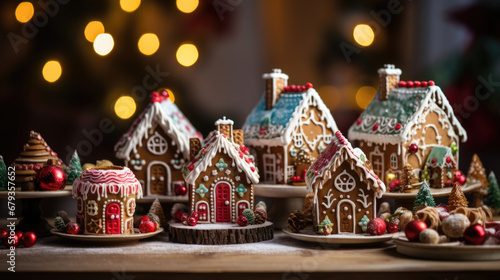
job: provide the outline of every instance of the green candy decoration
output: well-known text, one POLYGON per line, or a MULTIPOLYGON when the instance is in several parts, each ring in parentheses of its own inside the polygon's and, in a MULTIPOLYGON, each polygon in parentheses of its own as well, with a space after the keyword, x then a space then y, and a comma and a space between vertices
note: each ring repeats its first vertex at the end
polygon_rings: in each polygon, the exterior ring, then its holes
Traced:
POLYGON ((367 228, 367 225, 370 220, 366 215, 364 215, 358 224, 361 228, 363 232, 366 232, 367 228))
POLYGON ((58 231, 63 232, 65 232, 66 224, 63 219, 62 217, 58 216, 54 219, 54 224, 58 231))
POLYGON ((67 181, 66 180, 67 185, 72 185, 75 179, 76 179, 80 176, 83 171, 82 168, 81 163, 76 150, 75 150, 73 154, 69 164, 66 171, 66 175, 67 181))
POLYGON ((416 198, 414 202, 414 206, 413 210, 414 214, 417 210, 417 207, 422 206, 429 206, 433 207, 436 206, 435 202, 428 184, 427 181, 424 181, 421 186, 416 196, 416 198))
POLYGON ((429 174, 427 165, 425 165, 423 170, 422 171, 421 177, 421 181, 428 181, 430 180, 430 176, 429 174))
POLYGON ((254 212, 250 209, 245 209, 244 211, 243 209, 242 215, 246 217, 248 221, 248 225, 251 225, 255 223, 255 216, 254 212))
POLYGON ((458 146, 454 143, 452 143, 450 147, 451 149, 452 154, 454 155, 456 154, 458 150, 458 146))
POLYGON ((327 215, 322 222, 317 227, 317 233, 322 234, 324 228, 327 226, 333 227, 333 224, 327 215))

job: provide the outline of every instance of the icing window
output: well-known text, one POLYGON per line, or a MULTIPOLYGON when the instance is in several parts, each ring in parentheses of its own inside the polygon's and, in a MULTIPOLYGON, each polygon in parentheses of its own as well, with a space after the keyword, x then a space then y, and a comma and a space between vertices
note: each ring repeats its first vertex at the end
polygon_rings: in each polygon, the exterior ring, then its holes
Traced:
POLYGON ((82 197, 78 197, 77 200, 77 211, 78 213, 82 213, 84 209, 84 206, 82 197))
POLYGON ((201 221, 208 221, 208 206, 206 202, 202 202, 198 205, 198 209, 199 219, 201 221))
POLYGON ((128 216, 132 216, 131 217, 134 215, 136 206, 136 203, 134 198, 130 198, 127 202, 127 212, 128 216))
POLYGON ((92 216, 97 215, 98 210, 98 206, 96 201, 92 200, 88 201, 87 202, 87 214, 92 216))
POLYGON ((303 146, 304 142, 303 144, 303 138, 301 134, 295 134, 293 137, 295 146, 298 147, 299 147, 303 146))
POLYGON ((352 175, 351 175, 344 170, 341 174, 336 177, 334 181, 334 185, 339 191, 344 192, 349 192, 353 190, 355 186, 355 181, 352 175))
POLYGON ((164 154, 167 150, 168 148, 168 144, 166 140, 156 131, 154 135, 147 141, 147 147, 150 152, 155 155, 160 155, 164 154))
POLYGON ((390 164, 392 169, 396 169, 398 168, 398 164, 397 157, 396 153, 392 153, 390 157, 390 164))
POLYGON ((287 169, 287 174, 286 172, 287 178, 288 181, 292 181, 294 174, 295 176, 296 170, 295 166, 288 166, 287 169))
POLYGON ((332 135, 324 135, 324 141, 327 145, 328 144, 330 143, 332 139, 332 135))

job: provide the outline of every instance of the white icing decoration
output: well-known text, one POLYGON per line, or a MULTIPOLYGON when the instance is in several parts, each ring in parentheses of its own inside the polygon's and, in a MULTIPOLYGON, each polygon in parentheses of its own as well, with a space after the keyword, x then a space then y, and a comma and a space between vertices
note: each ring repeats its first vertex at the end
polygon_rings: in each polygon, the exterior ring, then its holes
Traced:
POLYGON ((215 170, 212 170, 211 174, 214 176, 216 176, 218 174, 217 170, 213 169, 215 170))
POLYGON ((358 193, 358 196, 362 198, 362 201, 361 199, 357 199, 356 201, 361 203, 363 207, 364 208, 368 208, 372 203, 367 201, 369 194, 365 194, 364 189, 361 188, 359 189, 360 193, 358 193))
POLYGON ((238 181, 240 181, 241 177, 238 175, 239 176, 235 176, 235 180, 238 181))
POLYGON ((208 181, 209 179, 209 178, 206 174, 203 178, 203 181, 208 181))
POLYGON ((336 199, 337 198, 332 198, 334 194, 333 194, 331 189, 329 189, 328 193, 324 197, 325 200, 327 200, 327 203, 323 202, 322 201, 322 205, 326 207, 326 209, 332 208, 331 207, 333 203, 336 199))
POLYGON ((336 189, 342 192, 348 192, 352 191, 355 187, 355 181, 353 177, 345 170, 343 170, 343 172, 336 177, 334 181, 334 185, 336 189))
POLYGON ((226 169, 225 172, 226 175, 230 175, 231 174, 231 170, 230 169, 226 169))

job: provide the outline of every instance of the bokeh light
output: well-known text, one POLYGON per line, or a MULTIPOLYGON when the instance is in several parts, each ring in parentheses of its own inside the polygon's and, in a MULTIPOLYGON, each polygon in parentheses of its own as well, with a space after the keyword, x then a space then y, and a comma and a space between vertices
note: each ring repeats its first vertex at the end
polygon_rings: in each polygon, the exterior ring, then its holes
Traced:
POLYGON ((176 3, 177 7, 181 12, 186 13, 190 13, 194 11, 198 6, 199 4, 199 0, 177 0, 176 3))
POLYGON ((105 32, 104 25, 99 21, 90 21, 86 26, 84 32, 85 38, 90 42, 94 42, 95 38, 100 34, 105 32))
POLYGON ((193 65, 197 60, 199 55, 198 52, 197 47, 192 44, 182 44, 178 49, 176 53, 176 57, 178 62, 183 66, 188 67, 193 65))
POLYGON ((339 107, 342 98, 341 97, 341 91, 337 88, 333 86, 329 85, 322 87, 318 89, 318 93, 327 107, 331 109, 335 109, 335 108, 339 107))
POLYGON ((156 35, 152 33, 146 33, 141 36, 138 42, 138 47, 141 53, 145 55, 151 55, 155 53, 158 49, 160 45, 159 39, 158 39, 157 35, 156 35))
POLYGON ((370 86, 364 86, 360 88, 359 88, 356 94, 356 102, 358 106, 362 109, 366 109, 366 108, 373 98, 377 92, 375 88, 370 86))
POLYGON ((114 46, 114 41, 112 36, 108 33, 102 33, 98 35, 97 36, 94 41, 93 46, 96 53, 102 56, 109 54, 112 50, 114 46))
POLYGON ((33 16, 34 14, 34 8, 32 3, 30 2, 21 2, 17 7, 15 11, 15 16, 18 21, 22 23, 28 22, 33 16))
POLYGON ((172 90, 167 88, 163 88, 158 92, 164 91, 162 90, 166 90, 168 92, 170 101, 173 103, 175 102, 175 96, 172 90))
POLYGON ((114 110, 117 116, 122 119, 127 119, 129 118, 135 113, 136 109, 136 105, 135 101, 132 97, 128 96, 120 96, 115 103, 114 108, 114 110))
POLYGON ((45 80, 51 83, 57 81, 60 77, 62 73, 62 68, 60 63, 56 60, 51 60, 47 62, 46 62, 42 70, 42 74, 45 80))
POLYGON ((353 35, 355 41, 360 45, 365 47, 370 45, 373 43, 375 35, 373 30, 369 25, 363 24, 359 24, 354 28, 353 35))
POLYGON ((120 6, 122 9, 123 10, 127 12, 132 12, 134 11, 140 6, 141 2, 140 0, 120 0, 120 6))

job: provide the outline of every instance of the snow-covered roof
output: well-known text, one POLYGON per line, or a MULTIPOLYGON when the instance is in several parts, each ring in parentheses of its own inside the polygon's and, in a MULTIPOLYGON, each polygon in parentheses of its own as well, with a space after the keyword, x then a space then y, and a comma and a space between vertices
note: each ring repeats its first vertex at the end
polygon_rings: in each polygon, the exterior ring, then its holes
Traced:
POLYGON ((142 145, 143 139, 147 139, 152 132, 148 130, 154 129, 156 124, 160 126, 166 134, 174 140, 173 145, 177 146, 178 151, 182 153, 186 159, 189 157, 189 138, 195 137, 201 139, 201 135, 193 126, 174 103, 170 101, 167 97, 158 101, 153 101, 141 114, 134 122, 128 132, 123 135, 115 146, 115 151, 116 157, 125 160, 129 160, 132 152, 137 152, 137 147, 142 145))
POLYGON ((193 184, 200 175, 207 170, 207 168, 212 166, 212 159, 222 153, 227 154, 232 159, 231 166, 236 168, 240 172, 244 172, 247 176, 248 183, 258 184, 259 180, 259 176, 254 163, 246 147, 245 146, 241 146, 228 139, 226 135, 216 130, 211 132, 204 141, 204 146, 198 153, 194 160, 187 163, 183 168, 183 173, 185 180, 188 184, 193 184))
POLYGON ((334 131, 338 130, 337 126, 330 112, 314 88, 310 88, 302 92, 285 92, 281 93, 279 98, 271 110, 266 110, 265 93, 256 107, 248 117, 243 127, 247 144, 254 145, 262 144, 272 146, 283 145, 287 145, 291 142, 293 133, 299 124, 300 119, 303 113, 307 111, 312 106, 316 106, 321 114, 321 119, 325 121, 326 127, 334 131))
POLYGON ((438 86, 430 85, 431 86, 410 88, 402 87, 396 87, 391 90, 387 100, 379 100, 380 91, 378 92, 371 102, 363 112, 358 119, 350 128, 348 132, 348 137, 351 141, 356 140, 366 140, 377 143, 390 143, 395 144, 410 141, 413 136, 411 132, 412 127, 426 120, 419 118, 425 110, 436 106, 442 109, 452 124, 449 133, 457 134, 464 143, 467 139, 467 134, 455 115, 452 107, 449 103, 446 97, 438 86))
POLYGON ((379 199, 386 190, 385 184, 380 180, 374 172, 365 165, 365 156, 360 149, 353 149, 349 141, 344 137, 340 131, 337 131, 331 142, 321 154, 306 173, 306 183, 311 193, 316 188, 321 187, 324 183, 330 179, 332 174, 343 162, 348 161, 353 169, 359 174, 361 181, 366 181, 369 187, 373 187, 379 199))

